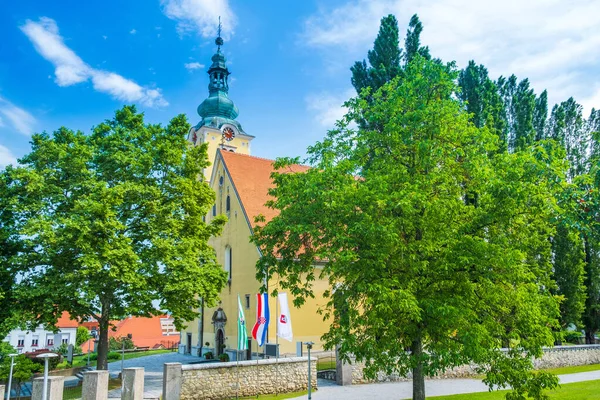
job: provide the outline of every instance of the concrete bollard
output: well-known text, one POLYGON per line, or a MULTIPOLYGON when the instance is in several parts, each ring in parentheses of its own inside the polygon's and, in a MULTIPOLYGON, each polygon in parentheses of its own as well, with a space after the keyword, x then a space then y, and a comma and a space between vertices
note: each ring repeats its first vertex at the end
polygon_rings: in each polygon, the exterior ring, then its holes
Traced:
POLYGON ((143 400, 144 390, 144 368, 126 368, 123 370, 123 374, 122 378, 123 382, 122 388, 123 387, 121 400, 143 400))
POLYGON ((164 363, 163 383, 162 400, 180 400, 181 387, 182 381, 182 363, 164 363))
MULTIPOLYGON (((5 387, 4 385, 0 385, 0 399, 4 399, 5 391, 5 387)), ((10 400, 10 395, 9 398, 10 400)))
POLYGON ((336 383, 341 386, 352 385, 352 365, 349 363, 341 360, 338 353, 339 349, 336 347, 336 383))
POLYGON ((90 371, 83 374, 82 396, 82 400, 107 400, 108 396, 109 372, 104 370, 98 371, 90 371))
MULTIPOLYGON (((47 400, 62 400, 63 398, 64 381, 65 377, 61 376, 48 376, 48 385, 47 400)), ((43 392, 43 383, 44 377, 34 378, 33 383, 32 393, 31 400, 41 400, 43 392)))

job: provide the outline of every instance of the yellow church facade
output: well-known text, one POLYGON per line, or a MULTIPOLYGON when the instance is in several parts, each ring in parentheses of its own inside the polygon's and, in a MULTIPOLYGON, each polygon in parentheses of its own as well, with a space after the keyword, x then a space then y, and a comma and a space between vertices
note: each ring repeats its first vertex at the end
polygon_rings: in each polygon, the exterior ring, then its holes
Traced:
MULTIPOLYGON (((195 145, 207 144, 211 165, 204 172, 204 176, 216 194, 216 201, 206 218, 208 222, 217 215, 226 215, 228 220, 220 236, 211 238, 209 244, 214 248, 218 263, 228 272, 228 282, 221 294, 218 306, 213 308, 202 307, 199 311, 201 317, 189 323, 181 332, 180 352, 196 355, 205 354, 208 350, 216 356, 224 352, 235 355, 237 344, 238 295, 241 300, 252 354, 264 352, 251 337, 251 331, 256 319, 256 295, 263 284, 256 279, 256 264, 261 255, 260 250, 250 240, 254 226, 255 216, 264 215, 267 221, 276 216, 275 212, 264 205, 269 199, 268 191, 272 184, 270 176, 273 171, 273 161, 251 156, 251 142, 254 136, 247 134, 236 119, 239 110, 228 97, 228 71, 225 58, 219 49, 224 42, 217 37, 218 52, 211 58, 213 62, 209 70, 209 96, 198 108, 198 114, 203 118, 189 133, 188 140, 195 145)), ((322 294, 330 287, 326 280, 319 280, 314 283, 315 298, 307 300, 301 308, 292 307, 290 298, 290 311, 294 337, 292 343, 279 338, 279 354, 296 354, 297 342, 314 342, 314 350, 323 349, 320 338, 330 326, 317 311, 327 303, 322 294)), ((276 298, 269 296, 269 306, 271 316, 266 343, 276 343, 276 298)), ((279 289, 276 276, 267 283, 269 294, 275 289, 279 289)), ((292 172, 302 172, 308 167, 296 166, 292 172)), ((249 359, 250 351, 240 355, 241 359, 249 359)))

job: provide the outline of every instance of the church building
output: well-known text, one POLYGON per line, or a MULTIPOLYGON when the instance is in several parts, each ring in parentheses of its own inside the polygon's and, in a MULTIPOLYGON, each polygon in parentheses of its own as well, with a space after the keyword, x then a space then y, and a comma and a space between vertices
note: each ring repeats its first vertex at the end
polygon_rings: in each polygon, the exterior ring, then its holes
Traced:
MULTIPOLYGON (((244 310, 251 353, 257 353, 257 343, 251 339, 251 331, 256 319, 256 296, 262 283, 256 280, 256 264, 261 254, 260 249, 250 241, 256 215, 264 215, 268 222, 277 212, 264 206, 269 199, 268 191, 273 185, 270 175, 274 170, 272 160, 251 156, 251 142, 255 137, 245 132, 237 120, 238 110, 229 96, 228 78, 230 74, 221 48, 224 40, 219 36, 215 41, 217 48, 208 71, 209 79, 209 95, 198 107, 198 113, 202 119, 190 131, 188 139, 196 145, 207 143, 211 164, 203 173, 216 195, 216 201, 207 217, 207 222, 218 215, 223 214, 229 217, 221 235, 210 239, 209 243, 215 250, 218 261, 228 273, 228 282, 221 294, 219 306, 212 308, 202 308, 198 319, 189 323, 181 332, 180 352, 196 355, 210 351, 216 357, 225 352, 234 357, 237 344, 237 315, 239 294, 244 310)), ((310 299, 299 309, 290 305, 294 338, 292 343, 279 339, 280 354, 296 354, 296 342, 312 341, 316 351, 323 349, 319 337, 329 329, 329 324, 323 321, 317 310, 326 303, 321 294, 328 288, 328 281, 315 281, 315 299, 310 299)), ((268 332, 268 343, 276 343, 276 299, 269 296, 271 319, 268 332)), ((277 278, 267 283, 270 294, 277 286, 277 278)), ((289 172, 301 172, 309 168, 304 166, 293 166, 289 172)), ((249 359, 249 351, 241 357, 241 359, 249 359)), ((258 352, 263 353, 264 348, 259 348, 258 352)))

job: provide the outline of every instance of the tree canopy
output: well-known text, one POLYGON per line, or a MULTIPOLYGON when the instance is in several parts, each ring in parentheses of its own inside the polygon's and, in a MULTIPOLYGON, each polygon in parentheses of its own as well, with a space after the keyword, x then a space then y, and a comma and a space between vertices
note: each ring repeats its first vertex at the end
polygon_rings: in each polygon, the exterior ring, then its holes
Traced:
POLYGON ((206 146, 193 147, 185 139, 190 126, 183 114, 173 118, 167 126, 144 123, 143 116, 131 105, 116 111, 114 118, 98 124, 90 135, 62 128, 51 134, 37 134, 32 137, 32 151, 21 159, 18 168, 7 167, 2 176, 4 186, 14 194, 7 212, 12 216, 24 247, 31 250, 17 252, 9 263, 18 271, 20 279, 15 288, 20 303, 34 311, 32 324, 43 322, 52 325, 63 310, 80 319, 95 318, 99 323, 98 368, 106 369, 109 321, 132 315, 143 316, 171 313, 178 327, 197 316, 201 298, 208 304, 213 304, 226 281, 225 273, 216 262, 214 252, 207 242, 211 236, 219 234, 226 218, 217 216, 209 225, 203 220, 214 200, 214 193, 202 178, 202 168, 208 165, 206 146))
MULTIPOLYGON (((332 284, 324 317, 334 319, 330 329, 323 337, 328 347, 339 346, 341 357, 354 356, 365 363, 368 377, 379 371, 404 375, 412 371, 414 399, 424 399, 424 377, 454 366, 475 362, 487 375, 487 384, 513 387, 512 398, 521 398, 526 394, 542 399, 541 389, 556 385, 556 378, 544 373, 531 373, 531 356, 541 356, 542 346, 553 344, 553 328, 558 327, 559 301, 553 294, 550 237, 555 229, 549 220, 556 207, 547 174, 564 175, 560 163, 555 164, 542 146, 518 153, 500 152, 501 140, 487 128, 477 128, 455 97, 458 73, 452 64, 444 65, 417 55, 405 68, 402 75, 372 93, 367 90, 348 102, 349 113, 325 139, 308 149, 308 161, 314 168, 301 174, 275 173, 270 206, 280 214, 256 230, 253 240, 264 252, 257 265, 257 278, 262 281, 277 275, 282 288, 290 290, 297 306, 313 295, 312 282, 321 274, 332 284), (364 118, 370 128, 352 128, 351 122, 364 118), (326 260, 322 269, 315 269, 316 260, 326 260)), ((279 159, 275 166, 282 168, 298 159, 279 159)))

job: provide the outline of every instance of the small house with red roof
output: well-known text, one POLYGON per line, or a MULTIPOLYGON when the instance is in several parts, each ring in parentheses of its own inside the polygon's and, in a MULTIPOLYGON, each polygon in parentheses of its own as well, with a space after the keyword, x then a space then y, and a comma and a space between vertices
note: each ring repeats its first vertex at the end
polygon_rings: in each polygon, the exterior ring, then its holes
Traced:
POLYGON ((76 342, 76 332, 79 324, 76 320, 72 319, 69 313, 63 312, 58 319, 56 326, 58 330, 56 333, 45 329, 41 324, 34 331, 25 331, 18 329, 13 330, 5 337, 4 341, 7 342, 16 349, 19 353, 23 353, 46 349, 52 350, 58 347, 62 344, 71 344, 75 346, 76 342))

